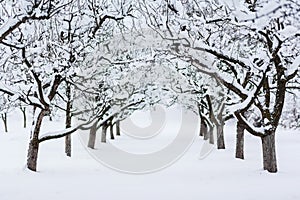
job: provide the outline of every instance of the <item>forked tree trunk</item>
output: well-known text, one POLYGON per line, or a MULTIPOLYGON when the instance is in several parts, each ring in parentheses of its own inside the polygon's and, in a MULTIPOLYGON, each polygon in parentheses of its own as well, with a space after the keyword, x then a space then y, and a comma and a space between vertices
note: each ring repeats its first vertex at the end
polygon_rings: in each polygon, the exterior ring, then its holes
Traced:
POLYGON ((101 141, 102 143, 106 143, 106 136, 107 128, 108 128, 107 124, 103 124, 102 127, 101 141))
MULTIPOLYGON (((70 85, 71 84, 67 83, 66 94, 67 98, 66 113, 66 123, 65 121, 66 128, 70 128, 71 126, 71 109, 72 105, 71 98, 71 90, 70 85)), ((65 135, 65 152, 67 156, 71 157, 71 150, 72 152, 71 145, 71 135, 67 135, 66 137, 65 135)))
POLYGON ((117 121, 116 124, 116 135, 119 136, 120 136, 120 121, 117 121))
POLYGON ((26 128, 27 124, 26 108, 27 107, 20 107, 20 109, 23 115, 23 127, 26 128))
POLYGON ((225 149, 224 133, 224 124, 222 121, 219 126, 218 124, 217 127, 217 148, 220 149, 225 149))
POLYGON ((243 125, 238 120, 237 125, 237 127, 236 132, 237 130, 236 143, 236 153, 235 157, 240 159, 244 159, 244 131, 245 129, 243 125))
POLYGON ((2 120, 4 124, 4 128, 5 132, 8 132, 7 121, 7 113, 3 113, 2 115, 1 113, 2 120))
POLYGON ((37 169, 37 162, 39 147, 39 143, 38 136, 39 138, 40 129, 42 122, 46 112, 45 110, 41 110, 37 118, 35 124, 33 121, 34 125, 34 128, 32 134, 31 132, 31 137, 28 150, 27 159, 27 168, 33 171, 36 171, 37 169))
POLYGON ((261 137, 262 142, 263 160, 263 166, 264 170, 267 170, 268 172, 275 173, 277 172, 277 162, 276 157, 275 138, 275 132, 267 132, 266 135, 267 136, 261 137))
POLYGON ((90 130, 89 136, 88 147, 92 149, 96 148, 95 147, 96 135, 97 127, 97 123, 94 123, 90 130))

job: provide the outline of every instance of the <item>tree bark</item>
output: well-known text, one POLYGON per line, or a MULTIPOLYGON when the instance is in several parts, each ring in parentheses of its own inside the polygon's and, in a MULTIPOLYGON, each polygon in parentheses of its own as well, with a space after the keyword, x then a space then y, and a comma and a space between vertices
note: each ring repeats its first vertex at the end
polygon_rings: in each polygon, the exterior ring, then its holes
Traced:
POLYGON ((198 103, 198 113, 200 120, 200 125, 199 136, 204 136, 205 131, 207 135, 207 126, 204 120, 205 120, 205 119, 202 114, 203 110, 203 106, 200 105, 200 103, 198 103))
POLYGON ((2 120, 4 124, 4 126, 5 132, 8 132, 7 119, 7 113, 3 113, 2 115, 1 113, 2 120))
POLYGON ((207 133, 207 127, 204 121, 203 117, 200 116, 200 127, 199 136, 204 136, 204 132, 206 131, 207 133))
POLYGON ((23 115, 23 127, 26 128, 27 124, 26 108, 27 107, 20 107, 20 109, 23 115))
POLYGON ((36 121, 33 132, 32 132, 28 150, 27 159, 27 167, 29 170, 36 171, 37 169, 37 161, 39 149, 39 143, 38 136, 39 138, 40 129, 42 122, 46 112, 45 110, 41 110, 36 120, 36 121))
POLYGON ((65 152, 68 157, 71 157, 71 151, 72 153, 71 146, 71 134, 66 136, 65 137, 65 152))
POLYGON ((224 123, 222 122, 220 122, 220 125, 217 125, 217 148, 220 149, 225 149, 224 133, 224 123))
POLYGON ((203 135, 204 139, 203 137, 204 140, 208 140, 209 138, 208 126, 207 125, 203 119, 201 122, 201 131, 203 135))
POLYGON ((27 158, 27 168, 33 171, 36 171, 37 169, 37 162, 39 147, 39 143, 38 139, 34 138, 33 137, 30 141, 29 146, 27 158))
POLYGON ((113 140, 115 139, 113 130, 113 126, 112 119, 109 124, 110 130, 110 139, 113 140))
POLYGON ((236 132, 237 130, 236 143, 236 153, 235 157, 240 159, 244 159, 244 133, 245 127, 238 121, 237 123, 237 127, 236 132))
POLYGON ((117 121, 116 124, 116 135, 119 136, 120 136, 120 121, 117 121))
POLYGON ((267 132, 266 135, 267 136, 261 137, 262 142, 263 160, 263 166, 264 170, 267 170, 268 172, 275 173, 277 172, 277 163, 276 156, 275 139, 275 131, 273 132, 267 132))
POLYGON ((213 135, 214 130, 214 126, 210 126, 208 134, 209 134, 209 142, 210 144, 214 144, 214 133, 213 135))
MULTIPOLYGON (((71 98, 71 88, 69 83, 67 83, 66 94, 67 98, 66 113, 66 123, 65 121, 66 128, 70 128, 71 126, 71 109, 72 105, 71 98)), ((72 151, 71 144, 71 135, 67 135, 66 137, 65 135, 65 152, 67 156, 71 157, 71 149, 72 151)))
POLYGON ((103 124, 102 127, 101 141, 102 143, 106 143, 106 136, 107 128, 108 128, 107 124, 103 124))
POLYGON ((94 149, 95 147, 96 136, 97 128, 97 123, 98 122, 94 123, 90 130, 88 145, 89 148, 94 149))

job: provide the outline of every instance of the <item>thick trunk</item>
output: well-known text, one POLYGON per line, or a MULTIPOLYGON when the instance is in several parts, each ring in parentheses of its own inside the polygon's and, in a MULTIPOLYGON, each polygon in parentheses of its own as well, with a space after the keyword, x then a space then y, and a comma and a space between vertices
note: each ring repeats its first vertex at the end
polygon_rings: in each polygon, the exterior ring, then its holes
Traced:
POLYGON ((27 158, 27 168, 33 171, 36 171, 37 169, 37 162, 39 147, 39 143, 37 139, 33 138, 30 141, 29 146, 27 158))
POLYGON ((220 149, 225 149, 224 133, 224 125, 221 121, 221 125, 218 125, 217 128, 217 148, 220 149))
POLYGON ((94 149, 95 147, 96 135, 97 127, 97 123, 94 123, 90 130, 89 136, 88 147, 94 149))
POLYGON ((263 160, 263 164, 264 170, 266 170, 269 172, 276 173, 277 171, 277 162, 276 157, 275 138, 275 132, 266 132, 267 135, 263 137, 261 137, 262 142, 263 160))
POLYGON ((7 121, 7 113, 3 113, 5 114, 1 114, 2 120, 4 124, 5 133, 6 132, 8 132, 7 121))
POLYGON ((26 108, 24 107, 23 109, 22 107, 20 108, 23 115, 23 127, 26 128, 27 124, 27 119, 26 112, 26 108))
POLYGON ((116 124, 116 135, 119 136, 120 136, 120 121, 117 121, 116 124))
POLYGON ((244 131, 245 129, 243 125, 239 122, 237 122, 237 128, 236 132, 237 130, 236 143, 236 158, 243 159, 244 159, 244 131))
POLYGON ((33 132, 31 135, 31 139, 29 145, 27 157, 27 168, 33 171, 36 171, 37 169, 37 162, 39 147, 39 143, 38 139, 43 118, 45 115, 45 110, 42 110, 39 114, 37 118, 35 123, 33 122, 35 124, 33 132))
POLYGON ((106 136, 107 128, 107 124, 103 124, 102 127, 101 141, 102 143, 106 143, 106 136))
MULTIPOLYGON (((69 84, 67 82, 66 94, 67 98, 66 113, 66 123, 65 121, 66 128, 70 128, 71 126, 71 109, 72 105, 71 100, 71 89, 69 84)), ((67 156, 71 157, 71 149, 72 151, 71 144, 71 135, 67 135, 66 137, 65 135, 65 152, 67 156)))

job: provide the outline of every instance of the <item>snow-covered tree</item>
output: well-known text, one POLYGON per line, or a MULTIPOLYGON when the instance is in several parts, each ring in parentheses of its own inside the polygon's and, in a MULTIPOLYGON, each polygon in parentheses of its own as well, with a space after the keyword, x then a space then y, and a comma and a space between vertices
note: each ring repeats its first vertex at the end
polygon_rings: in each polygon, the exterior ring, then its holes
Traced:
POLYGON ((236 103, 228 108, 249 133, 262 139, 264 168, 270 172, 277 172, 277 167, 275 147, 275 134, 282 112, 288 85, 297 75, 299 67, 299 3, 292 1, 274 1, 270 2, 256 1, 252 3, 237 1, 199 1, 190 0, 186 1, 141 1, 139 8, 144 15, 147 23, 172 45, 170 52, 195 66, 204 73, 212 76, 219 80, 230 92, 232 101, 236 103), (253 118, 247 118, 246 113, 250 110, 256 112, 259 117, 253 124, 253 118), (212 63, 203 62, 203 53, 207 56, 212 63))
MULTIPOLYGON (((31 170, 36 171, 39 144, 44 141, 58 137, 40 137, 40 128, 45 115, 49 115, 52 109, 57 105, 53 104, 60 94, 65 94, 67 100, 69 95, 63 89, 65 84, 67 89, 72 77, 76 76, 76 69, 80 68, 79 62, 84 58, 85 53, 90 52, 95 41, 101 42, 101 36, 108 34, 113 24, 107 25, 108 21, 112 21, 117 22, 123 19, 128 13, 123 13, 127 6, 120 3, 118 5, 101 1, 97 2, 93 1, 65 1, 41 1, 1 2, 1 12, 3 16, 0 23, 0 45, 2 57, 1 62, 3 68, 1 77, 7 77, 1 81, 1 86, 0 91, 34 108, 35 114, 32 132, 28 150, 27 167, 31 170)), ((70 132, 68 128, 65 132, 70 132)))
MULTIPOLYGON (((0 92, 4 95, 2 105, 18 106, 25 105, 32 107, 34 113, 33 126, 28 150, 27 167, 36 172, 38 152, 40 143, 52 139, 66 137, 66 153, 70 156, 71 143, 70 134, 76 130, 103 127, 103 141, 106 137, 107 128, 127 117, 135 110, 160 103, 168 105, 178 102, 199 113, 201 120, 201 130, 210 132, 217 128, 217 147, 224 148, 223 136, 224 114, 233 115, 237 120, 237 157, 243 158, 243 135, 245 130, 262 140, 264 169, 270 172, 277 172, 277 165, 275 147, 275 133, 285 109, 298 109, 284 106, 287 92, 298 93, 293 90, 299 88, 299 80, 300 46, 300 20, 299 3, 289 0, 262 1, 182 0, 167 1, 163 0, 119 1, 88 0, 38 1, 25 0, 23 1, 0 1, 0 92), (55 109, 65 112, 66 130, 41 134, 41 125, 45 116, 50 115, 55 109), (82 120, 80 124, 71 124, 72 115, 82 120)), ((212 134, 204 134, 204 138, 212 140, 212 134)))

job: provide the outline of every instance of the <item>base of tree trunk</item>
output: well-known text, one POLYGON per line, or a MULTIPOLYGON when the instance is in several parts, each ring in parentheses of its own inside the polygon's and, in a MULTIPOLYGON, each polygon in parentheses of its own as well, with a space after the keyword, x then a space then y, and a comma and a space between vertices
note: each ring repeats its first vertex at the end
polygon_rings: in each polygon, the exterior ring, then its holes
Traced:
POLYGON ((120 121, 117 121, 116 124, 116 135, 119 136, 120 136, 120 121))
POLYGON ((30 140, 29 146, 27 158, 27 167, 29 170, 36 171, 37 169, 37 162, 39 147, 39 143, 37 139, 31 139, 31 142, 30 140))
POLYGON ((7 113, 3 113, 5 114, 1 114, 2 120, 4 125, 4 129, 6 133, 8 132, 7 119, 7 113))
POLYGON ((92 149, 96 148, 95 147, 96 138, 97 124, 97 123, 93 124, 93 125, 90 130, 88 143, 88 147, 92 149))
POLYGON ((225 149, 224 133, 223 127, 225 126, 220 125, 222 126, 218 126, 217 129, 217 148, 220 149, 225 149))
POLYGON ((203 137, 204 140, 208 140, 209 138, 208 128, 205 122, 204 122, 202 123, 201 124, 201 131, 200 132, 202 133, 203 137))
POLYGON ((23 115, 23 128, 26 128, 27 122, 26 117, 27 119, 26 114, 26 107, 22 108, 24 107, 20 107, 20 109, 23 115))
POLYGON ((214 135, 213 131, 214 133, 213 127, 210 127, 209 132, 208 130, 209 138, 209 142, 210 144, 214 144, 214 139, 215 141, 214 137, 214 135))
POLYGON ((104 124, 102 127, 101 141, 102 143, 106 143, 106 139, 107 125, 104 124))
POLYGON ((113 131, 113 125, 111 122, 110 127, 110 139, 113 140, 115 139, 113 131))
POLYGON ((278 171, 277 166, 276 154, 275 141, 275 132, 270 133, 268 132, 267 131, 266 136, 262 137, 261 138, 262 143, 263 159, 263 166, 264 170, 267 170, 268 172, 275 173, 278 171))
POLYGON ((199 136, 204 136, 204 132, 205 128, 208 128, 204 126, 206 126, 206 125, 203 119, 200 117, 200 125, 199 136))
POLYGON ((237 128, 236 132, 237 130, 236 143, 236 153, 235 157, 240 159, 244 159, 244 131, 245 129, 240 122, 237 122, 237 128))
POLYGON ((67 135, 66 137, 65 135, 65 152, 68 157, 71 157, 71 135, 67 135))

